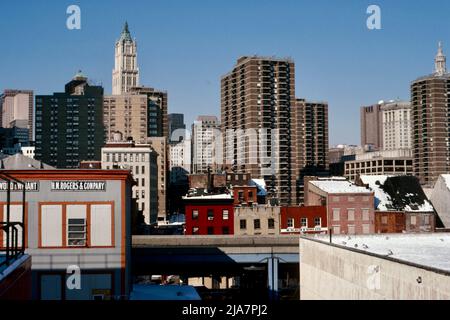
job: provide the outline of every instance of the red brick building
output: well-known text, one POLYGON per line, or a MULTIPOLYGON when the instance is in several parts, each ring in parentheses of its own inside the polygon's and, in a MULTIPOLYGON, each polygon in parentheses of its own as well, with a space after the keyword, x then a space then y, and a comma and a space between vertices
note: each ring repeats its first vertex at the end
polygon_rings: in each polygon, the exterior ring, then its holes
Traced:
POLYGON ((280 233, 284 234, 327 233, 327 211, 325 206, 310 206, 306 207, 280 207, 280 233))
POLYGON ((234 234, 234 215, 233 204, 234 200, 232 196, 228 194, 221 194, 217 195, 187 196, 183 198, 185 205, 186 228, 185 235, 221 235, 234 234))
POLYGON ((234 205, 237 206, 252 206, 253 204, 257 204, 257 194, 258 190, 256 186, 235 186, 234 188, 233 186, 234 205))
POLYGON ((344 179, 319 179, 315 181, 309 181, 307 200, 307 205, 326 205, 327 209, 327 215, 328 227, 332 229, 333 234, 371 234, 375 233, 374 192, 364 187, 358 186, 344 179))

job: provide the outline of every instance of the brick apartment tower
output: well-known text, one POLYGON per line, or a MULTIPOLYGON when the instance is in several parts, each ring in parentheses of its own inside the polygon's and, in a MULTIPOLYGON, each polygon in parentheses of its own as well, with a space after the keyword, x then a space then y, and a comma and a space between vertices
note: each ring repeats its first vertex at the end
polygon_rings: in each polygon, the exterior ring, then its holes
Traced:
POLYGON ((293 61, 289 59, 279 59, 271 57, 245 56, 238 59, 236 64, 232 71, 222 77, 221 82, 221 121, 222 125, 224 158, 227 167, 238 173, 251 173, 252 177, 265 179, 270 199, 277 199, 281 205, 296 204, 296 142, 291 130, 291 110, 295 105, 295 66, 293 61), (246 139, 239 138, 238 129, 246 130, 246 139), (267 139, 263 140, 257 138, 263 136, 263 130, 267 130, 267 139), (235 132, 234 136, 230 135, 230 129, 235 132))
POLYGON ((442 44, 439 43, 438 53, 435 59, 435 70, 433 74, 419 78, 411 83, 411 96, 413 127, 413 149, 414 173, 419 179, 421 184, 427 186, 433 186, 440 174, 450 173, 450 97, 448 93, 450 90, 450 75, 447 71, 446 66, 446 57, 443 53, 442 44))
POLYGON ((324 102, 314 102, 303 99, 296 99, 296 103, 292 113, 291 122, 292 128, 291 133, 297 146, 296 151, 296 162, 295 166, 298 171, 294 174, 297 178, 297 204, 303 204, 304 200, 304 176, 327 176, 329 165, 328 155, 329 145, 328 122, 328 103, 324 102))

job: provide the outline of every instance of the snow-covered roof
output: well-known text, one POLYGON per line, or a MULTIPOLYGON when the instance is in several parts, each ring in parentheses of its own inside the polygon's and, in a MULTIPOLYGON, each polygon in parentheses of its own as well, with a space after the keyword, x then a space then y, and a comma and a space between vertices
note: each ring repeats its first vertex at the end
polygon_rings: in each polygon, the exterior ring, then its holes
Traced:
POLYGON ((329 181, 321 180, 323 181, 310 181, 311 184, 324 191, 328 193, 334 194, 357 193, 372 193, 367 188, 358 186, 348 181, 339 180, 329 181))
POLYGON ((450 174, 443 174, 441 175, 448 189, 450 190, 450 174))
POLYGON ((250 184, 250 185, 254 185, 257 186, 258 190, 257 196, 266 196, 267 194, 266 188, 266 184, 264 179, 251 179, 250 184))
POLYGON ((361 175, 359 178, 363 184, 368 186, 375 194, 375 206, 378 211, 394 211, 417 212, 434 212, 434 209, 430 202, 426 197, 417 179, 413 177, 406 176, 370 175, 361 175))
POLYGON ((385 182, 388 176, 384 175, 375 175, 371 176, 367 175, 361 175, 360 178, 363 184, 368 185, 371 190, 374 191, 375 197, 375 208, 380 211, 387 211, 393 209, 392 200, 391 198, 381 187, 385 182))
POLYGON ((186 196, 182 198, 186 200, 188 199, 190 200, 194 200, 219 199, 231 199, 233 198, 231 194, 216 194, 212 195, 208 195, 190 196, 186 196))
MULTIPOLYGON (((332 237, 332 242, 337 245, 385 256, 398 260, 417 264, 426 267, 430 267, 450 272, 450 233, 431 233, 426 234, 398 234, 343 236, 337 235, 332 237)), ((329 242, 329 237, 316 235, 315 238, 325 242, 329 242)))

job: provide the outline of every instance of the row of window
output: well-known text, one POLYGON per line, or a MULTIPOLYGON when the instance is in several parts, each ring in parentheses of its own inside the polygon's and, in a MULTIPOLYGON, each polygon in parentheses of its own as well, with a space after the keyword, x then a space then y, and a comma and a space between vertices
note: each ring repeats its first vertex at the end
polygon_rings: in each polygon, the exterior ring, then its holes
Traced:
MULTIPOLYGON (((253 228, 256 230, 261 229, 261 219, 254 219, 253 222, 253 228)), ((272 218, 268 218, 267 221, 268 229, 274 229, 275 227, 275 220, 272 218)), ((245 219, 241 219, 240 222, 240 229, 242 230, 246 230, 247 228, 247 220, 245 219)))
MULTIPOLYGON (((332 209, 333 219, 335 221, 340 221, 342 217, 341 216, 341 209, 339 208, 334 208, 332 209)), ((367 209, 362 209, 362 220, 365 221, 369 221, 370 219, 370 209, 366 208, 367 209)), ((347 212, 347 220, 350 221, 354 221, 355 219, 355 209, 348 209, 347 212)))
MULTIPOLYGON (((209 221, 213 221, 215 217, 214 210, 212 209, 208 209, 207 214, 207 218, 209 221)), ((229 220, 229 210, 225 209, 223 209, 222 212, 222 220, 229 220)), ((192 210, 192 220, 197 220, 199 216, 199 214, 198 210, 194 210, 196 209, 192 210)))

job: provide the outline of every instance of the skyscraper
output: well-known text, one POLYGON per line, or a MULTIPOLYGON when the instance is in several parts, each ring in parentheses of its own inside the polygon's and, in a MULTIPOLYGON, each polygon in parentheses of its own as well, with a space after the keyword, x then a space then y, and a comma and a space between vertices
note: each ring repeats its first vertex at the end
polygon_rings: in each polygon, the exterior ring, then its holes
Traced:
POLYGON ((325 102, 314 102, 303 99, 296 99, 295 105, 292 109, 292 115, 291 119, 293 143, 295 143, 296 161, 295 167, 298 169, 295 175, 298 179, 297 186, 296 204, 303 204, 304 196, 304 176, 327 176, 329 163, 328 160, 329 140, 328 133, 328 104, 325 102))
POLYGON ((207 173, 209 169, 212 171, 216 170, 218 166, 218 159, 216 158, 217 148, 221 148, 220 142, 215 139, 220 136, 220 126, 218 118, 215 116, 198 116, 192 127, 192 173, 207 173))
POLYGON ((381 106, 382 115, 381 119, 382 123, 383 146, 383 150, 387 150, 412 149, 412 130, 411 105, 409 101, 391 101, 381 106))
POLYGON ((6 128, 13 128, 14 126, 29 130, 28 131, 28 137, 29 141, 33 141, 33 126, 34 120, 33 95, 33 91, 29 90, 5 90, 3 94, 0 97, 0 105, 1 127, 6 128), (20 126, 16 125, 20 123, 20 126))
POLYGON ((414 173, 423 185, 432 186, 441 174, 450 173, 450 167, 450 75, 447 71, 446 66, 446 56, 444 55, 441 42, 439 45, 438 52, 435 59, 435 69, 433 74, 419 78, 412 82, 411 87, 411 96, 413 127, 413 147, 414 173))
POLYGON ((131 87, 139 86, 139 70, 137 62, 137 45, 136 40, 132 39, 128 26, 126 22, 119 40, 115 43, 115 67, 112 74, 112 95, 118 95, 129 92, 131 87))
POLYGON ((381 108, 385 101, 380 101, 379 103, 369 106, 365 106, 361 107, 360 115, 361 117, 361 146, 366 147, 370 146, 371 149, 377 150, 381 150, 383 147, 382 120, 382 115, 381 108))
MULTIPOLYGON (((186 126, 184 122, 184 114, 176 113, 172 113, 168 115, 168 121, 169 141, 171 143, 176 143, 180 141, 180 139, 175 139, 175 141, 171 141, 172 135, 175 131, 180 129, 185 130, 186 126)), ((184 138, 184 133, 183 136, 184 138)))
POLYGON ((58 168, 78 168, 81 161, 101 161, 101 149, 104 145, 105 135, 103 120, 103 87, 90 85, 87 78, 80 72, 65 86, 65 92, 48 95, 36 95, 36 145, 35 158, 58 168))
POLYGON ((278 59, 273 57, 245 56, 238 59, 237 63, 231 72, 221 78, 221 111, 224 153, 227 166, 237 173, 244 172, 251 173, 252 177, 265 179, 270 197, 284 205, 296 203, 296 147, 291 128, 291 109, 295 104, 295 69, 294 62, 289 59, 278 59))

